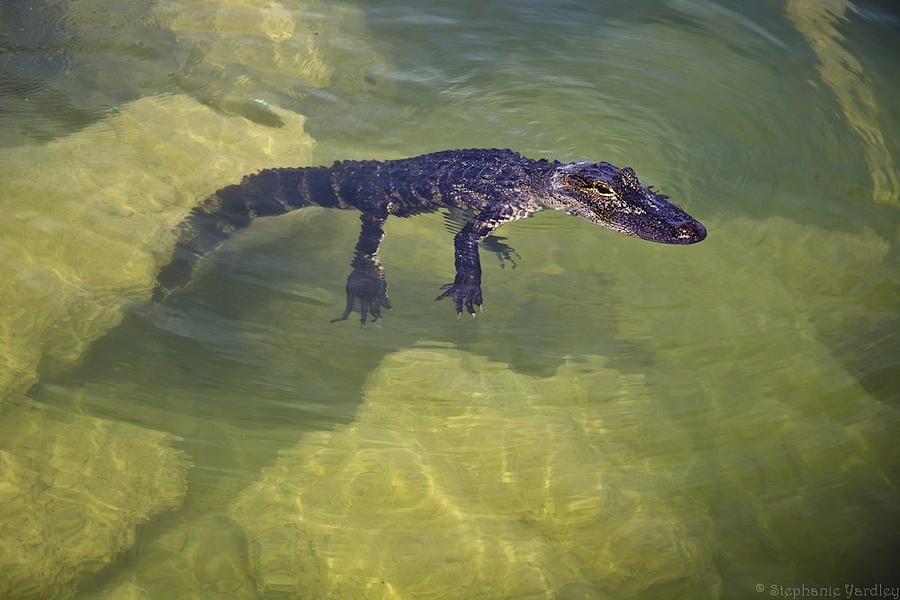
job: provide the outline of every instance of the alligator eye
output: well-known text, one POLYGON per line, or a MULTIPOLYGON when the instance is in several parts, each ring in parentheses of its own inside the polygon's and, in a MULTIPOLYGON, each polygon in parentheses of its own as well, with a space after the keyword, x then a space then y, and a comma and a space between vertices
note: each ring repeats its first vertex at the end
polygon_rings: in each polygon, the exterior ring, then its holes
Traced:
POLYGON ((614 196, 616 195, 613 189, 609 185, 602 181, 598 181, 594 186, 600 195, 605 196, 614 196))

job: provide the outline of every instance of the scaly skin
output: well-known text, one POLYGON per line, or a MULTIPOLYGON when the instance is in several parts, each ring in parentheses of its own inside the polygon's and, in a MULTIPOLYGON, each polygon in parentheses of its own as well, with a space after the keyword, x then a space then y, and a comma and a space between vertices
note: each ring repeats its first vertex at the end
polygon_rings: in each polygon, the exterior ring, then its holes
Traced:
POLYGON ((248 226, 254 217, 277 215, 309 205, 361 211, 362 228, 347 282, 347 303, 343 315, 336 320, 345 320, 353 310, 359 312, 362 327, 369 315, 375 321, 381 318, 381 308, 390 308, 383 269, 377 257, 386 219, 391 215, 401 217, 455 207, 475 214, 454 237, 456 277, 436 299, 452 298, 458 315, 465 310, 473 316, 482 305, 481 274, 478 245, 504 223, 522 219, 547 208, 559 210, 606 228, 641 239, 672 244, 693 244, 706 238, 706 228, 664 197, 641 184, 633 170, 602 163, 531 160, 509 150, 474 149, 444 151, 401 160, 381 161, 339 161, 328 167, 266 169, 245 177, 240 184, 228 186, 207 197, 181 224, 172 262, 160 270, 153 300, 162 301, 171 291, 188 283, 197 260, 220 245, 233 231, 248 226))

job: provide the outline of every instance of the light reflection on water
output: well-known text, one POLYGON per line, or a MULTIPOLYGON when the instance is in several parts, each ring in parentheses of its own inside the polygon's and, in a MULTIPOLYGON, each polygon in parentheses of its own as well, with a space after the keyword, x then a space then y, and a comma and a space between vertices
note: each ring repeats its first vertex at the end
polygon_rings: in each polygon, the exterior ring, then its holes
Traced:
POLYGON ((898 17, 877 2, 743 6, 706 0, 585 5, 575 2, 422 6, 392 3, 287 5, 252 1, 128 3, 116 20, 128 24, 104 45, 103 0, 38 7, 56 25, 37 34, 31 13, 4 12, 28 30, 4 36, 2 104, 1 289, 0 507, 0 596, 21 597, 611 597, 753 597, 758 585, 896 584, 889 557, 897 545, 897 261, 896 116, 891 110, 898 17), (439 214, 389 221, 382 253, 394 309, 377 328, 337 322, 358 216, 315 208, 255 223, 206 260, 193 285, 155 309, 142 302, 173 241, 167 232, 201 196, 259 167, 413 155, 449 147, 508 146, 534 157, 604 160, 630 166, 707 225, 708 240, 682 249, 627 239, 560 214, 541 214, 500 230, 520 255, 515 269, 482 250, 486 313, 473 323, 432 299, 452 276, 452 238, 439 214))

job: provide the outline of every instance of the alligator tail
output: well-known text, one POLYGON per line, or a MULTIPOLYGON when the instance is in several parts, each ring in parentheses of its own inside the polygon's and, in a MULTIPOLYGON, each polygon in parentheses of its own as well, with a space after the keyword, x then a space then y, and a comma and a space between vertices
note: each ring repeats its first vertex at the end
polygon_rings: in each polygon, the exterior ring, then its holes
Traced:
POLYGON ((195 266, 199 259, 216 248, 234 232, 248 226, 254 217, 278 215, 311 204, 309 179, 320 179, 322 169, 280 168, 262 170, 255 174, 244 177, 241 183, 225 187, 212 194, 191 210, 191 214, 176 228, 178 237, 171 262, 160 270, 152 297, 154 302, 161 302, 174 290, 184 286, 190 281, 195 266))

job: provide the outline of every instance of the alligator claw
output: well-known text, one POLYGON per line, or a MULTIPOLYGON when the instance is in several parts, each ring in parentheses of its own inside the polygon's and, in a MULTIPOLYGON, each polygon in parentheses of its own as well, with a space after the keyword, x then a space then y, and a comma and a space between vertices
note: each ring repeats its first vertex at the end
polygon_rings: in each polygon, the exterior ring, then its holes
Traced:
POLYGON ((377 274, 361 270, 355 270, 348 276, 346 289, 347 301, 345 309, 341 316, 330 321, 331 323, 346 320, 354 309, 360 313, 360 327, 365 329, 367 316, 371 316, 371 323, 378 323, 382 318, 381 307, 391 311, 392 307, 386 293, 386 281, 377 274))
POLYGON ((483 304, 481 288, 479 283, 453 283, 444 285, 440 288, 446 290, 435 299, 436 301, 445 298, 452 298, 454 302, 455 307, 458 317, 461 316, 464 306, 466 311, 474 317, 476 313, 474 306, 481 308, 483 304))

